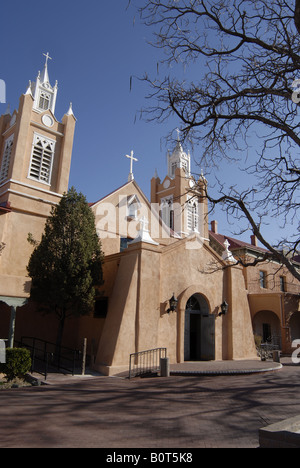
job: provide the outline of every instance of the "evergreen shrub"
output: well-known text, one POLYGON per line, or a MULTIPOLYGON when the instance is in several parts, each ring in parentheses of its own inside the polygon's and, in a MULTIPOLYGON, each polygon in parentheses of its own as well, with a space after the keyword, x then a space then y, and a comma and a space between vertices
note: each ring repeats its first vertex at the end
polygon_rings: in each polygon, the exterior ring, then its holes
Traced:
POLYGON ((30 370, 31 366, 31 362, 30 351, 26 349, 22 348, 6 348, 6 364, 0 364, 0 373, 3 373, 8 381, 12 381, 16 378, 24 379, 25 375, 30 370))

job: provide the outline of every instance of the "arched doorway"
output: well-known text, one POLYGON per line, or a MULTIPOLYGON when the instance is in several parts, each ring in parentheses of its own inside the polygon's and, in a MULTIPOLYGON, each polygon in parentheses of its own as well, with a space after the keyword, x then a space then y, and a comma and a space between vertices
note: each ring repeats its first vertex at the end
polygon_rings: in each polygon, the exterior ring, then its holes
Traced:
POLYGON ((280 321, 278 317, 274 312, 267 310, 262 310, 255 315, 253 319, 253 329, 254 335, 261 338, 262 343, 271 343, 275 345, 281 346, 281 328, 280 321))
POLYGON ((208 302, 202 294, 193 294, 187 302, 185 312, 185 323, 184 346, 184 357, 185 361, 206 361, 215 359, 215 317, 210 314, 208 302))

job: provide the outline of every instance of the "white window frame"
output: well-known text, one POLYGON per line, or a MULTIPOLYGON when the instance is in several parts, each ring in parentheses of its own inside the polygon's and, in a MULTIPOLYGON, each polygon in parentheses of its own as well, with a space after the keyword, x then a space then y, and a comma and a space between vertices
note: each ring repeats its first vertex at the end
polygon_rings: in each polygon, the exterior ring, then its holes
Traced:
POLYGON ((32 148, 30 164, 29 168, 28 177, 30 179, 50 186, 51 184, 52 173, 55 150, 56 141, 37 133, 34 133, 32 148), (37 151, 36 149, 39 142, 42 146, 42 151, 40 155, 38 154, 39 148, 37 151), (51 151, 49 152, 48 148, 50 145, 51 151), (34 171, 38 176, 33 175, 34 171), (40 156, 40 162, 37 160, 40 156), (47 174, 47 178, 43 173, 47 174), (47 159, 50 160, 48 163, 47 159), (43 172, 43 167, 45 168, 43 172))
POLYGON ((175 177, 175 173, 178 166, 179 167, 177 163, 178 162, 172 162, 171 165, 171 175, 173 179, 175 177))
POLYGON ((7 180, 8 178, 10 163, 13 144, 14 138, 14 134, 12 134, 5 142, 2 160, 0 172, 0 184, 1 184, 7 180))
POLYGON ((259 273, 260 288, 263 289, 268 289, 267 278, 267 272, 263 270, 260 270, 259 273))
POLYGON ((194 198, 190 198, 187 202, 187 226, 188 232, 199 232, 199 215, 198 200, 194 198))
POLYGON ((170 228, 174 229, 174 226, 171 225, 171 213, 173 210, 173 196, 169 196, 161 199, 161 208, 160 206, 161 212, 161 217, 165 225, 170 228))
POLYGON ((132 195, 127 198, 127 218, 134 220, 137 220, 138 218, 138 210, 141 209, 141 205, 142 206, 139 199, 137 195, 132 195))
POLYGON ((46 92, 46 91, 41 90, 39 94, 38 108, 43 111, 49 110, 51 106, 51 94, 46 92))

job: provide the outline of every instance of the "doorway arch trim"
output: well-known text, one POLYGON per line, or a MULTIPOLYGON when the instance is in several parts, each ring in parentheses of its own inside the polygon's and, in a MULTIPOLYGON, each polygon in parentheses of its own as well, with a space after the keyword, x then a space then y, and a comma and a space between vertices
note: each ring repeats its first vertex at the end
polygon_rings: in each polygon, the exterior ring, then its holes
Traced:
POLYGON ((189 299, 194 295, 201 295, 206 300, 208 307, 209 314, 211 314, 212 309, 211 308, 211 302, 207 294, 199 291, 199 285, 192 285, 186 289, 178 296, 177 317, 177 363, 184 362, 184 343, 185 321, 185 317, 186 305, 189 299))

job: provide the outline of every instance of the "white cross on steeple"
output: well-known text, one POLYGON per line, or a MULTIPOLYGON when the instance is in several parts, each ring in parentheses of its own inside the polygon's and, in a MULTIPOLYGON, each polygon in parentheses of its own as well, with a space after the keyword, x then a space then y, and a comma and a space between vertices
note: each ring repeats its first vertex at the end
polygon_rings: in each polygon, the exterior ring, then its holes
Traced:
POLYGON ((52 59, 49 54, 49 52, 46 53, 48 54, 44 54, 44 53, 42 54, 46 57, 46 61, 45 65, 47 65, 49 59, 52 60, 52 59))
POLYGON ((134 152, 132 151, 131 150, 131 155, 126 155, 126 157, 130 159, 130 172, 128 178, 128 182, 132 181, 133 179, 134 181, 133 168, 133 161, 139 162, 137 161, 139 160, 133 157, 134 152))

